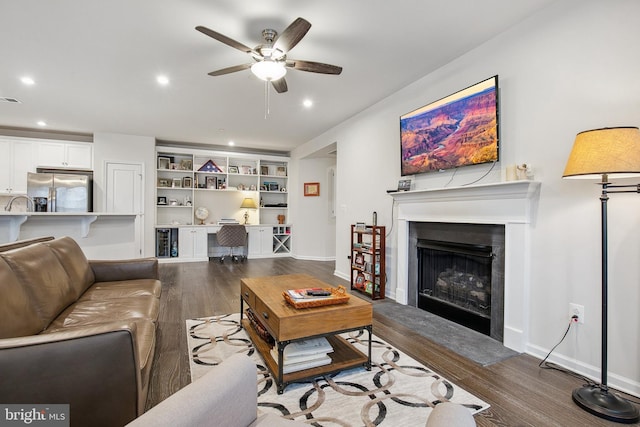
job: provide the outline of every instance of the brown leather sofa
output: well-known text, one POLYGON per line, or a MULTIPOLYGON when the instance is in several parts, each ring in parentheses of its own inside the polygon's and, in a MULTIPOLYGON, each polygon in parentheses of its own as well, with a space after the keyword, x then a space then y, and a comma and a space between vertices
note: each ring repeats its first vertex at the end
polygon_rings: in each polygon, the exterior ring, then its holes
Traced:
POLYGON ((161 284, 158 278, 158 264, 155 258, 114 261, 88 261, 78 244, 70 237, 46 238, 0 245, 0 402, 24 404, 69 404, 71 426, 123 426, 144 412, 154 350, 161 284))

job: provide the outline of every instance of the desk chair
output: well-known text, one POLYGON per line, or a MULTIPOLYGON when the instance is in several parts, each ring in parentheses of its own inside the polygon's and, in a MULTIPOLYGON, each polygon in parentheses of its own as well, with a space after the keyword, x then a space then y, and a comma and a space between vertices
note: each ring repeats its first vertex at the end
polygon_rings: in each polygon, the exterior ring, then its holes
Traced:
MULTIPOLYGON (((247 233, 244 225, 234 224, 225 224, 220 228, 216 234, 217 241, 220 246, 229 248, 229 252, 228 256, 235 262, 242 261, 243 263, 246 258, 244 255, 234 255, 233 248, 241 247, 245 247, 247 243, 247 233)), ((223 263, 225 258, 228 255, 224 255, 220 258, 220 262, 223 263)))

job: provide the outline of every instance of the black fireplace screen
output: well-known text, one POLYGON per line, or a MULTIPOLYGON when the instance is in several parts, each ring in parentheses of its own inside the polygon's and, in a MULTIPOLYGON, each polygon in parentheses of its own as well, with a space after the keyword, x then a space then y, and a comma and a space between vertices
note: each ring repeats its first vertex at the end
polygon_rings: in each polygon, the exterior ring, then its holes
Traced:
POLYGON ((473 323, 474 316, 479 323, 486 323, 483 319, 490 319, 491 307, 492 246, 463 244, 420 239, 417 244, 418 256, 418 293, 419 305, 425 305, 430 307, 420 307, 432 311, 435 306, 439 306, 438 311, 445 317, 461 317, 465 319, 462 323, 473 323))

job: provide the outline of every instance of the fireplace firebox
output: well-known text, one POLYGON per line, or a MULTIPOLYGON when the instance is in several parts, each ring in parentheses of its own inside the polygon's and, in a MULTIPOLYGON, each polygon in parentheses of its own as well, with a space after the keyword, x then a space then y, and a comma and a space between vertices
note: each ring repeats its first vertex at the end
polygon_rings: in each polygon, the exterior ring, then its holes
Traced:
POLYGON ((491 246, 454 243, 419 239, 417 245, 418 267, 418 307, 473 329, 486 335, 490 335, 491 309, 491 272, 493 252, 491 246))
POLYGON ((409 226, 409 273, 408 288, 409 304, 443 317, 503 342, 504 314, 504 251, 505 241, 504 226, 491 224, 443 223, 431 222, 411 222, 409 226))

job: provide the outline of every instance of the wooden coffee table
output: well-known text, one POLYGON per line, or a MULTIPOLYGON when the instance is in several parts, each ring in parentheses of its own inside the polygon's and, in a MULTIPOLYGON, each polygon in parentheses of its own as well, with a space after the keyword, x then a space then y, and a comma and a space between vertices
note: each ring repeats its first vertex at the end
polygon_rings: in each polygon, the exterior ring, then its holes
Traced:
POLYGON ((273 346, 269 344, 258 335, 245 316, 241 323, 276 381, 278 394, 282 393, 287 385, 320 376, 334 373, 357 366, 363 366, 370 371, 371 364, 372 304, 352 295, 347 303, 311 308, 296 309, 287 303, 282 294, 285 290, 316 287, 325 288, 331 286, 319 280, 304 274, 288 275, 241 279, 241 314, 244 315, 244 303, 249 306, 275 340, 275 345, 278 350, 278 363, 274 360, 270 352, 273 346), (325 336, 335 350, 328 355, 333 359, 329 365, 283 374, 283 351, 290 342, 325 336), (362 353, 338 334, 356 330, 367 330, 369 334, 368 355, 362 353))

